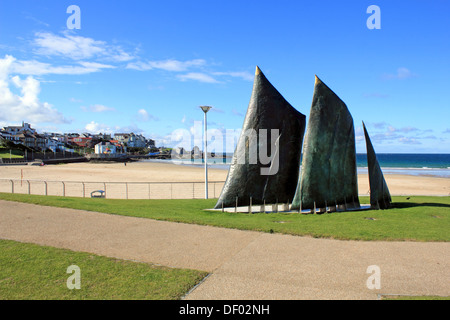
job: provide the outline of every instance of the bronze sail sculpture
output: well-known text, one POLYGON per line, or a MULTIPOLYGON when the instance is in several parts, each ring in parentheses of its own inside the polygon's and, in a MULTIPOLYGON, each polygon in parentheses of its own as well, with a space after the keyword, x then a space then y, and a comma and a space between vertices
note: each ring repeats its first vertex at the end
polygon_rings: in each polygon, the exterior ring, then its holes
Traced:
POLYGON ((368 169, 369 182, 370 190, 370 200, 371 208, 380 209, 388 209, 392 201, 391 196, 378 161, 377 157, 366 128, 363 121, 363 127, 365 136, 367 153, 368 169))
POLYGON ((291 209, 296 210, 309 209, 320 212, 325 212, 326 208, 330 210, 360 208, 358 194, 355 135, 353 119, 344 102, 327 86, 316 76, 314 92, 310 115, 303 148, 301 175, 291 209))
POLYGON ((256 67, 253 89, 242 130, 224 186, 215 208, 219 209, 223 207, 245 206, 250 204, 277 203, 284 203, 292 200, 297 187, 302 145, 306 122, 306 117, 291 106, 268 80, 258 67, 256 67), (270 162, 265 158, 271 156, 270 162))

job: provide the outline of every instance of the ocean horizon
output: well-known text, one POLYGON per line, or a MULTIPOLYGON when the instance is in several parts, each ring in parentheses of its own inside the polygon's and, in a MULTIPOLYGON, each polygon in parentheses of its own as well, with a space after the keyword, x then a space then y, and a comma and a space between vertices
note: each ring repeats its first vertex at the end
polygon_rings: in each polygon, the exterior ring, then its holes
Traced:
MULTIPOLYGON (((395 174, 416 175, 433 176, 450 178, 450 154, 435 154, 393 153, 378 153, 377 159, 384 174, 395 174)), ((208 158, 208 168, 228 170, 232 160, 232 156, 225 158, 208 158)), ((204 165, 203 159, 170 159, 166 160, 144 160, 154 162, 172 162, 179 165, 200 166, 204 165)), ((357 153, 357 172, 363 174, 368 172, 367 165, 367 154, 357 153)))

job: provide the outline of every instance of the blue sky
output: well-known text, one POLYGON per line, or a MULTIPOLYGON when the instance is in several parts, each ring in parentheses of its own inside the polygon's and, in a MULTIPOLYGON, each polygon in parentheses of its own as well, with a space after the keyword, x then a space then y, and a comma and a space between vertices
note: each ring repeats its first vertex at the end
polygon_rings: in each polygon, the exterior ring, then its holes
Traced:
POLYGON ((219 132, 240 130, 251 94, 255 67, 259 66, 269 80, 294 107, 308 117, 314 88, 314 75, 318 75, 347 105, 354 118, 358 152, 366 152, 361 121, 365 122, 377 152, 450 153, 450 44, 449 1, 297 1, 232 0, 158 1, 78 1, 42 1, 0 0, 0 126, 29 122, 40 131, 69 132, 136 132, 156 140, 158 145, 175 146, 181 133, 201 134, 202 111, 197 106, 210 105, 214 107, 208 115, 208 127, 219 132), (366 12, 369 5, 377 5, 381 10, 381 29, 368 30, 366 22, 371 15, 366 12), (81 29, 68 30, 67 21, 71 15, 66 12, 69 5, 77 5, 81 10, 80 21, 81 29))

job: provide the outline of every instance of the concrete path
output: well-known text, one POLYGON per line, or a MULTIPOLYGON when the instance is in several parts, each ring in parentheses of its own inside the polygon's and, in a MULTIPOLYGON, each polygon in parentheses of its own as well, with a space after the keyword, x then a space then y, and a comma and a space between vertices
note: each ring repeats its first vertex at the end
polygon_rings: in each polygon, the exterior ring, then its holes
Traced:
POLYGON ((185 299, 227 299, 232 300, 259 299, 377 299, 379 294, 428 295, 450 296, 450 243, 390 242, 343 241, 254 232, 167 222, 67 209, 47 207, 12 202, 0 201, 0 238, 87 252, 116 258, 133 260, 174 267, 208 271, 211 275, 187 295, 185 299), (367 273, 368 266, 379 266, 381 289, 369 289, 366 282, 373 273, 367 273))

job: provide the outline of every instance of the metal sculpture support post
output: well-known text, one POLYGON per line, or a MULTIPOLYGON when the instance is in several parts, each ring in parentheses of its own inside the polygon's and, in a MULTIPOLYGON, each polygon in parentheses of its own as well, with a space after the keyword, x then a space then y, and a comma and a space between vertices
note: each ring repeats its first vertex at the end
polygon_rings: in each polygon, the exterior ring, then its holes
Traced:
POLYGON ((205 199, 208 199, 208 169, 207 158, 208 160, 207 153, 207 115, 208 111, 213 107, 207 106, 202 106, 200 107, 204 113, 204 156, 205 176, 205 199))

